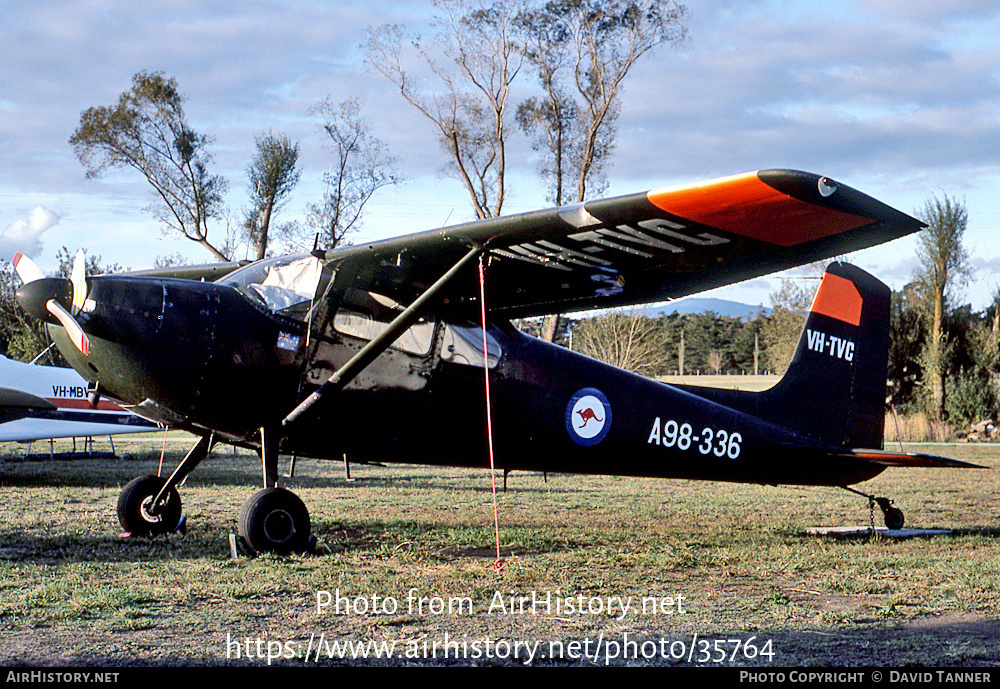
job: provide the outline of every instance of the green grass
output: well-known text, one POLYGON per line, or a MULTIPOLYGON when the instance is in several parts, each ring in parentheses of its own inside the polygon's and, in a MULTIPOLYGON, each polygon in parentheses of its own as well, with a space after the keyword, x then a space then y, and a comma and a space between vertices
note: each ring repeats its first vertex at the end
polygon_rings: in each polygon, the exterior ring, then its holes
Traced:
MULTIPOLYGON (((351 466, 356 481, 348 483, 341 464, 299 460, 295 477, 283 482, 308 504, 319 546, 315 555, 231 560, 228 541, 241 505, 260 483, 258 458, 222 447, 181 488, 188 534, 150 540, 122 540, 114 513, 119 489, 133 477, 157 470, 158 441, 116 440, 125 459, 26 461, 9 454, 0 469, 0 628, 6 639, 0 658, 7 664, 245 664, 226 645, 227 638, 298 642, 323 633, 325 638, 394 640, 402 644, 451 638, 549 641, 633 636, 690 643, 692 638, 770 639, 778 653, 774 665, 995 664, 1000 598, 1000 546, 993 508, 1000 482, 997 470, 890 470, 861 488, 891 497, 906 513, 908 526, 951 529, 951 535, 901 540, 877 537, 843 540, 805 535, 806 526, 867 524, 867 501, 837 489, 751 486, 676 481, 514 473, 498 497, 503 576, 497 574, 492 498, 488 471, 414 466, 351 466), (487 614, 498 592, 504 597, 537 593, 567 598, 684 599, 684 614, 661 614, 487 614), (391 614, 318 614, 317 592, 337 590, 354 602, 393 599, 400 608, 391 614), (438 614, 406 608, 409 591, 427 600, 470 600, 474 614, 438 614)), ((932 447, 925 450, 998 468, 1000 447, 932 447)), ((164 461, 169 472, 184 453, 183 443, 170 443, 164 461)), ((538 660, 538 664, 587 664, 580 659, 538 660)), ((301 652, 282 663, 302 664, 301 652)))

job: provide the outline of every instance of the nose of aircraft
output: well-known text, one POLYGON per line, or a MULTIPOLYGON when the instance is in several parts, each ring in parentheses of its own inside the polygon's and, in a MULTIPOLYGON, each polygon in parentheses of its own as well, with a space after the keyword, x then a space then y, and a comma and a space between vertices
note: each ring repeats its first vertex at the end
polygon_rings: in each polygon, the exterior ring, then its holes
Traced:
POLYGON ((53 300, 67 308, 72 303, 73 289, 71 281, 65 278, 40 278, 25 284, 15 292, 15 297, 19 305, 30 315, 40 320, 54 323, 58 322, 47 307, 48 301, 53 300))

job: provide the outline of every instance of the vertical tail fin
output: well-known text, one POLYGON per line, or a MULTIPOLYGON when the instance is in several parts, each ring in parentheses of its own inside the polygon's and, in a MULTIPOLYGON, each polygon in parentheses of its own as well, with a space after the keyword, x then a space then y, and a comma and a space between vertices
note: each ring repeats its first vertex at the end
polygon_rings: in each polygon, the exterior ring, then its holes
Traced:
POLYGON ((889 338, 890 291, 886 285, 857 267, 844 263, 833 263, 828 267, 814 300, 789 368, 776 386, 761 394, 757 407, 762 416, 818 440, 842 447, 879 449, 883 447, 887 366, 889 338))

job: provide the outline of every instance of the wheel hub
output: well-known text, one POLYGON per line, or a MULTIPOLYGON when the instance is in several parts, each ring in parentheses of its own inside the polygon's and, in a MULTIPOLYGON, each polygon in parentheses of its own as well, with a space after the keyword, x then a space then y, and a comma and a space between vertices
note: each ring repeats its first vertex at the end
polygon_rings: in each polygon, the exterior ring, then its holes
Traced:
POLYGON ((265 518, 263 523, 263 527, 265 534, 270 541, 277 543, 284 543, 291 539, 295 533, 295 528, 294 519, 290 513, 282 509, 278 509, 270 512, 265 518))
POLYGON ((158 523, 161 519, 160 515, 154 511, 157 506, 154 502, 155 496, 150 496, 142 501, 139 512, 141 517, 146 521, 152 523, 158 523))

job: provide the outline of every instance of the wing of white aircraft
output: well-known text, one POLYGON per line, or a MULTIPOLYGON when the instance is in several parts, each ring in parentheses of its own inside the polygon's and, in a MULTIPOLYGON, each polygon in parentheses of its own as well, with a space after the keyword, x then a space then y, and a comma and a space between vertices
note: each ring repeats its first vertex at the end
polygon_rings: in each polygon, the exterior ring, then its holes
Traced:
POLYGON ((155 424, 124 410, 113 402, 102 400, 95 408, 87 399, 87 383, 74 369, 21 363, 0 355, 0 442, 15 441, 29 441, 54 438, 84 437, 143 432, 158 428, 155 424))

